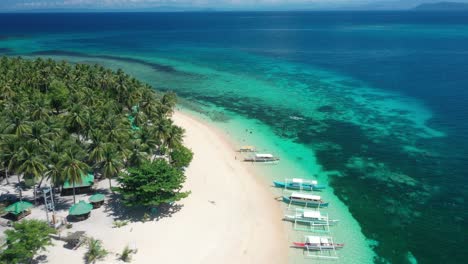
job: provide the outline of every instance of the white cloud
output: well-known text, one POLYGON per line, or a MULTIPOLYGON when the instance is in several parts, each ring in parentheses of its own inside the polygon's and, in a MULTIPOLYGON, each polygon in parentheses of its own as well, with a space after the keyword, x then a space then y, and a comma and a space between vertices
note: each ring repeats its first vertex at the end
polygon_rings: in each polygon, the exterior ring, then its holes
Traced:
MULTIPOLYGON (((368 4, 386 3, 391 5, 402 6, 415 5, 424 2, 435 2, 441 0, 0 0, 0 8, 16 9, 33 8, 124 8, 139 8, 164 6, 187 7, 211 7, 220 8, 224 7, 229 8, 250 7, 248 8, 263 7, 271 7, 317 6, 321 7, 332 6, 358 6, 368 4)), ((468 0, 454 0, 461 2, 468 2, 468 0)))

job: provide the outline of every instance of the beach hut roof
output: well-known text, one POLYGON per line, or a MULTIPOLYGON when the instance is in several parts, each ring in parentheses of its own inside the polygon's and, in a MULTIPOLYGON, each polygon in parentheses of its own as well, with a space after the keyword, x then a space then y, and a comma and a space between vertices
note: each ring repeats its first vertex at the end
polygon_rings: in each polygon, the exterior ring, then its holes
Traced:
POLYGON ((93 195, 89 198, 90 203, 91 202, 99 202, 104 201, 105 197, 105 195, 100 193, 97 193, 93 195))
POLYGON ((75 204, 70 208, 69 213, 71 215, 81 215, 89 213, 93 208, 93 206, 92 205, 81 200, 79 203, 75 204))
POLYGON ((321 198, 320 196, 307 194, 299 193, 293 193, 292 192, 291 197, 296 198, 304 199, 315 200, 320 200, 321 198))
POLYGON ((23 212, 33 207, 33 204, 30 203, 25 201, 19 201, 9 206, 5 209, 6 211, 15 215, 21 214, 23 212))
POLYGON ((307 218, 319 218, 321 217, 321 213, 318 211, 305 211, 304 213, 303 211, 303 216, 307 218))
MULTIPOLYGON (((86 187, 92 186, 94 182, 94 175, 90 173, 86 174, 88 175, 81 175, 81 181, 75 183, 75 188, 86 187)), ((73 188, 73 184, 71 183, 67 180, 68 181, 65 181, 63 185, 63 189, 69 189, 73 188)))

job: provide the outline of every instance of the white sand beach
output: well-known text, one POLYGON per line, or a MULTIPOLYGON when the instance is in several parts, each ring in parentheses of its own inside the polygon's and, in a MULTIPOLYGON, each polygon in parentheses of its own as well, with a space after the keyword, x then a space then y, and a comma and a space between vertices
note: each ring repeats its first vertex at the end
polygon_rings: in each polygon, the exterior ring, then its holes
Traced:
MULTIPOLYGON (((236 159, 233 147, 217 130, 190 116, 177 112, 173 118, 176 124, 186 129, 185 145, 195 151, 194 159, 186 172, 187 180, 184 188, 191 191, 190 196, 178 203, 180 210, 162 218, 147 222, 133 221, 121 228, 112 228, 113 221, 119 218, 125 219, 125 213, 121 214, 116 206, 110 202, 101 208, 92 211, 90 218, 81 222, 73 223, 72 231, 83 230, 89 236, 103 240, 104 247, 112 253, 102 263, 118 263, 117 256, 127 244, 139 251, 133 256, 132 263, 201 263, 205 264, 234 263, 251 263, 262 264, 287 263, 288 255, 287 234, 281 221, 282 213, 279 204, 268 189, 267 184, 250 172, 247 165, 236 159)), ((48 248, 47 257, 49 263, 82 263, 86 245, 76 250, 65 249, 61 241, 54 241, 55 245, 48 248)), ((108 182, 105 180, 99 183, 101 188, 108 188, 108 182)), ((87 199, 88 195, 82 195, 80 199, 87 199)), ((65 209, 59 215, 66 216, 65 209)), ((61 233, 66 235, 67 230, 61 233)))

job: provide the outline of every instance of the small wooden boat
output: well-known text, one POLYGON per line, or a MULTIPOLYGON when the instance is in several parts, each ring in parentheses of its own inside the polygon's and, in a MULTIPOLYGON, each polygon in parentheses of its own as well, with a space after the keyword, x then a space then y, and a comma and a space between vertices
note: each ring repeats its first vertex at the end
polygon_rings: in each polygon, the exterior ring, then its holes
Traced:
POLYGON ((332 220, 328 218, 328 215, 322 215, 320 211, 297 209, 296 210, 296 211, 291 214, 286 214, 284 220, 290 221, 296 223, 309 224, 317 226, 319 225, 326 226, 335 225, 340 221, 338 220, 332 220))
POLYGON ((306 206, 304 207, 321 208, 328 207, 329 203, 328 202, 326 203, 322 200, 320 196, 301 193, 293 193, 289 196, 283 196, 283 200, 285 203, 297 205, 306 206))
POLYGON ((277 162, 279 161, 279 157, 275 157, 274 155, 270 154, 255 154, 254 156, 248 157, 244 159, 244 161, 255 162, 277 162))
POLYGON ((344 244, 334 243, 332 238, 331 237, 319 236, 306 236, 305 242, 293 242, 293 247, 297 248, 301 248, 314 251, 314 250, 318 251, 333 250, 340 249, 344 247, 344 244))
POLYGON ((322 190, 326 188, 324 185, 318 185, 318 182, 315 180, 309 180, 298 178, 294 178, 291 180, 292 179, 287 179, 286 178, 284 182, 277 181, 273 181, 274 186, 280 188, 290 189, 295 190, 316 191, 322 190))
POLYGON ((256 148, 253 146, 243 146, 237 151, 242 152, 256 152, 256 148))

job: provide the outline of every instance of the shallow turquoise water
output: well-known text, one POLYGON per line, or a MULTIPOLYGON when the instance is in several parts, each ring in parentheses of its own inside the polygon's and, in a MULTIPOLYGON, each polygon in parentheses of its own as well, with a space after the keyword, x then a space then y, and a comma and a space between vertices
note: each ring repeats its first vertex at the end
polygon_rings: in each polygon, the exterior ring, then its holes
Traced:
MULTIPOLYGON (((44 16, 38 15, 0 15, 0 22, 7 21, 13 26, 0 29, 0 53, 31 57, 44 56, 84 63, 98 63, 115 69, 120 68, 160 90, 175 90, 183 99, 180 105, 226 131, 239 144, 255 144, 259 149, 281 155, 280 165, 259 167, 258 174, 271 180, 292 177, 314 178, 331 186, 322 195, 331 202, 328 214, 342 223, 331 231, 337 242, 343 242, 347 245, 340 253, 340 263, 370 263, 376 252, 375 263, 461 263, 467 256, 461 245, 467 232, 466 184, 468 169, 468 111, 466 107, 468 78, 468 22, 466 17, 440 14, 366 13, 338 13, 245 13, 211 14, 110 14, 104 15, 78 14, 72 19, 67 15, 44 16), (436 251, 433 245, 445 245, 436 251)), ((297 250, 290 250, 291 263, 307 262, 297 250)), ((300 239, 303 233, 291 232, 290 241, 300 239)), ((271 189, 277 196, 282 192, 271 189)))

